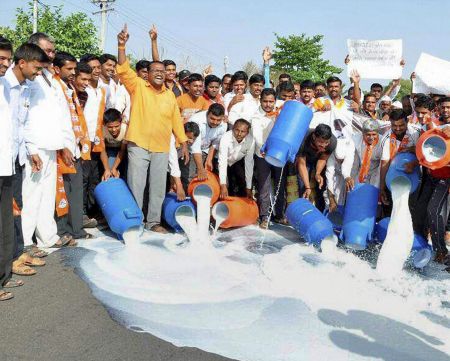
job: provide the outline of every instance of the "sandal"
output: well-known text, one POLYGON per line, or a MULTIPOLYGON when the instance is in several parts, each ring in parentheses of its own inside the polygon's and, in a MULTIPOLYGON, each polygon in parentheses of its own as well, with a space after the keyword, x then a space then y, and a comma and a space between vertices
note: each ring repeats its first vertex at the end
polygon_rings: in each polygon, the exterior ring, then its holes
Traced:
POLYGON ((76 247, 78 244, 76 240, 72 238, 66 245, 66 247, 76 247))
POLYGON ((4 291, 0 291, 0 301, 5 301, 13 298, 14 297, 12 293, 10 292, 4 291))
POLYGON ((24 282, 20 280, 16 279, 11 279, 2 286, 5 288, 12 288, 19 287, 24 285, 24 282))
POLYGON ((14 261, 12 265, 12 273, 17 275, 24 276, 31 276, 36 274, 38 272, 32 268, 19 262, 20 261, 14 261))
POLYGON ((23 265, 28 266, 38 267, 45 266, 46 264, 46 262, 36 257, 31 257, 30 255, 23 253, 18 259, 23 265))
POLYGON ((59 238, 59 240, 50 248, 61 248, 65 246, 73 239, 71 235, 67 234, 64 235, 59 238))
POLYGON ((34 246, 30 247, 32 248, 27 249, 27 251, 26 251, 31 257, 38 258, 43 258, 48 256, 48 253, 34 246))
POLYGON ((79 239, 91 239, 96 238, 91 234, 86 232, 86 234, 78 238, 79 239))

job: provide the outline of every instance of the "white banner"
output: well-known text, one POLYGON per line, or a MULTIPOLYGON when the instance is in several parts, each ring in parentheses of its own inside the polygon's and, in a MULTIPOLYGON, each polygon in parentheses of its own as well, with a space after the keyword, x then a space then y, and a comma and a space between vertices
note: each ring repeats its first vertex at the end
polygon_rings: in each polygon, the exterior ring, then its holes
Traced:
POLYGON ((413 93, 423 93, 428 94, 430 93, 448 95, 450 94, 450 62, 425 53, 421 53, 415 69, 415 73, 416 77, 413 82, 413 93))
POLYGON ((402 39, 390 40, 377 40, 373 41, 363 40, 354 40, 348 39, 347 43, 350 62, 348 63, 347 70, 349 78, 353 69, 357 70, 361 77, 367 79, 396 79, 401 78, 402 70, 400 63, 402 59, 402 39))

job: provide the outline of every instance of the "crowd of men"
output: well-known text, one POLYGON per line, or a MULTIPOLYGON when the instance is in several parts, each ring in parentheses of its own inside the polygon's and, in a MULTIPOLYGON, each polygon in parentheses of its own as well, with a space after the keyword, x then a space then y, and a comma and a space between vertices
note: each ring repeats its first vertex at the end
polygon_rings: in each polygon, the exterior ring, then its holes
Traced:
MULTIPOLYGON (((345 204, 346 195, 358 183, 368 183, 380 189, 380 216, 390 216, 392 199, 385 181, 390 162, 398 152, 414 152, 420 133, 432 126, 442 128, 443 132, 450 133, 445 125, 450 123, 450 96, 434 94, 411 94, 393 102, 399 91, 399 79, 386 88, 376 82, 364 96, 360 86, 360 76, 354 71, 351 79, 352 85, 344 97, 342 80, 334 75, 322 83, 304 79, 301 83, 292 82, 289 74, 280 74, 276 89, 270 79, 271 50, 264 49, 262 74, 247 75, 243 70, 217 77, 209 66, 203 74, 178 71, 173 60, 159 60, 156 27, 150 31, 153 61, 141 60, 132 68, 126 56, 126 45, 129 35, 126 26, 118 35, 118 54, 85 54, 78 59, 66 52, 56 50, 58 43, 46 33, 34 33, 26 43, 15 49, 7 39, 0 36, 0 300, 12 299, 13 294, 7 289, 24 285, 22 280, 11 278, 12 274, 27 276, 36 274, 36 267, 45 265, 46 248, 75 247, 78 239, 88 239, 94 237, 85 230, 103 221, 93 195, 96 184, 111 177, 121 177, 126 181, 139 207, 143 209, 147 231, 168 233, 161 218, 161 205, 168 190, 176 192, 178 200, 185 200, 189 182, 195 177, 201 180, 217 175, 220 182, 220 197, 237 196, 255 198, 259 208, 259 226, 265 229, 273 222, 287 224, 284 214, 287 205, 298 197, 308 198, 321 210, 335 211, 345 204), (286 101, 299 101, 313 110, 314 116, 294 162, 278 168, 266 161, 262 149, 286 101)), ((416 232, 431 240, 437 262, 450 265, 446 243, 447 206, 450 178, 446 171, 434 172, 422 167, 420 188, 411 195, 410 206, 416 232)), ((412 172, 419 164, 415 160, 405 165, 406 172, 412 172)))

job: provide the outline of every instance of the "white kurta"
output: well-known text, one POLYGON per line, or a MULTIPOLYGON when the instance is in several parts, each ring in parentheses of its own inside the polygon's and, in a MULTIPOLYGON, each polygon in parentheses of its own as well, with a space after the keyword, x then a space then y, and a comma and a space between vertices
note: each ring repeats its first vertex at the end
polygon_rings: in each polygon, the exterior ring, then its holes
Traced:
POLYGON ((327 161, 326 170, 327 187, 335 197, 335 199, 338 205, 344 205, 346 197, 345 179, 351 176, 351 172, 353 163, 354 162, 355 146, 351 138, 342 137, 337 139, 337 145, 335 151, 330 156, 327 161))

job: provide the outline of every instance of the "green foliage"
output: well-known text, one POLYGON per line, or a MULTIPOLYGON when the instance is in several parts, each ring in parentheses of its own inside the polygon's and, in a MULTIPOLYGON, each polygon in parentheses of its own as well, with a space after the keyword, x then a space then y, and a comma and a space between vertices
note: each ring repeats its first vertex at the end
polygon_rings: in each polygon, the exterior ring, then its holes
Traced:
MULTIPOLYGON (((410 95, 412 91, 412 82, 408 79, 401 79, 400 81, 400 85, 401 87, 399 92, 397 96, 392 100, 397 100, 401 101, 402 97, 406 95, 410 95)), ((388 84, 391 85, 392 81, 388 84)))
MULTIPOLYGON (((95 26, 93 22, 85 13, 79 12, 75 12, 67 16, 62 15, 62 5, 53 9, 47 6, 39 9, 38 24, 38 31, 46 33, 56 39, 56 48, 60 51, 66 51, 72 54, 78 58, 82 55, 88 53, 100 54, 100 50, 98 46, 98 39, 95 26)), ((17 8, 15 25, 14 29, 7 27, 0 27, 0 34, 12 41, 15 49, 23 43, 27 41, 32 32, 32 5, 30 2, 28 10, 17 8)))
POLYGON ((273 58, 275 62, 273 67, 274 73, 286 72, 290 74, 294 81, 299 82, 308 79, 315 81, 322 81, 332 75, 341 73, 342 69, 331 65, 329 61, 322 58, 323 52, 323 46, 321 43, 324 35, 315 35, 309 38, 306 34, 296 35, 290 35, 287 37, 282 37, 275 33, 276 38, 275 47, 273 54, 273 58))

